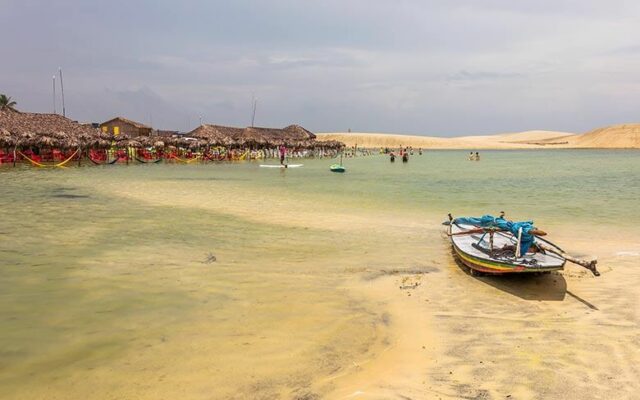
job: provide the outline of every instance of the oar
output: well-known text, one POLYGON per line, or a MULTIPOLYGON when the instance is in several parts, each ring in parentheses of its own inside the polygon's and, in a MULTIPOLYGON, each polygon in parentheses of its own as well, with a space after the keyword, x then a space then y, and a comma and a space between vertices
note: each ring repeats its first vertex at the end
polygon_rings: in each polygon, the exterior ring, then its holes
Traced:
POLYGON ((589 270, 596 276, 600 276, 600 274, 596 267, 597 263, 597 260, 593 260, 589 261, 579 259, 565 253, 564 252, 541 243, 541 241, 537 241, 536 244, 538 247, 546 251, 556 254, 569 261, 573 263, 583 267, 589 270))

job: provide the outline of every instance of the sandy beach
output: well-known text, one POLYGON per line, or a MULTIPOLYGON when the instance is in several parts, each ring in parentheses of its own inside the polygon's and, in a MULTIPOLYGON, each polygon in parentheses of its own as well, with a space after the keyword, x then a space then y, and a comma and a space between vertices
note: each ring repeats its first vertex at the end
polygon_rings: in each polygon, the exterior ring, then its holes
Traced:
POLYGON ((570 148, 640 148, 640 124, 622 124, 596 129, 583 134, 540 130, 489 135, 449 137, 421 136, 411 135, 376 133, 322 133, 317 135, 320 140, 338 140, 349 146, 357 145, 361 147, 372 148, 387 147, 391 148, 404 147, 444 149, 535 149, 570 148))

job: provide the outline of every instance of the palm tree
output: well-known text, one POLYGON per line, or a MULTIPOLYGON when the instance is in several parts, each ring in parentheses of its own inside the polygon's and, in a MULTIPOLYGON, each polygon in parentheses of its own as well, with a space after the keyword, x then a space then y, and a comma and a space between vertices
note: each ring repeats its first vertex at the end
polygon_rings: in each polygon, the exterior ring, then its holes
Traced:
POLYGON ((11 97, 9 97, 4 94, 0 94, 0 110, 8 110, 15 111, 14 107, 18 104, 14 101, 12 101, 11 97))

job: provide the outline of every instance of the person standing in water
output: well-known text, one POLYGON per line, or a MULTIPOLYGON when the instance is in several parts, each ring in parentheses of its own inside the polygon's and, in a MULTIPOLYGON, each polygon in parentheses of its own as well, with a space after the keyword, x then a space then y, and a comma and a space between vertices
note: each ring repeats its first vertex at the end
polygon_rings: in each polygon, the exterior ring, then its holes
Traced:
POLYGON ((468 158, 471 162, 472 161, 475 159, 473 152, 471 151, 468 158))
POLYGON ((478 152, 476 152, 475 155, 475 161, 480 161, 480 157, 478 152))
POLYGON ((280 163, 282 165, 284 165, 286 154, 286 148, 284 144, 279 147, 280 163))

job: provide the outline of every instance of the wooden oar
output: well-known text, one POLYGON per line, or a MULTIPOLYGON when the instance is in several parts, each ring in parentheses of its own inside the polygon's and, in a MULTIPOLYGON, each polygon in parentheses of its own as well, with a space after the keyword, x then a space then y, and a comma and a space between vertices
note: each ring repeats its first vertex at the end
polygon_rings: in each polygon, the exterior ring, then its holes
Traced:
POLYGON ((596 276, 600 276, 600 274, 596 267, 597 264, 597 260, 593 260, 589 261, 579 259, 565 253, 554 248, 547 246, 540 241, 537 241, 536 244, 538 247, 546 251, 556 254, 573 263, 583 267, 589 270, 596 276))

